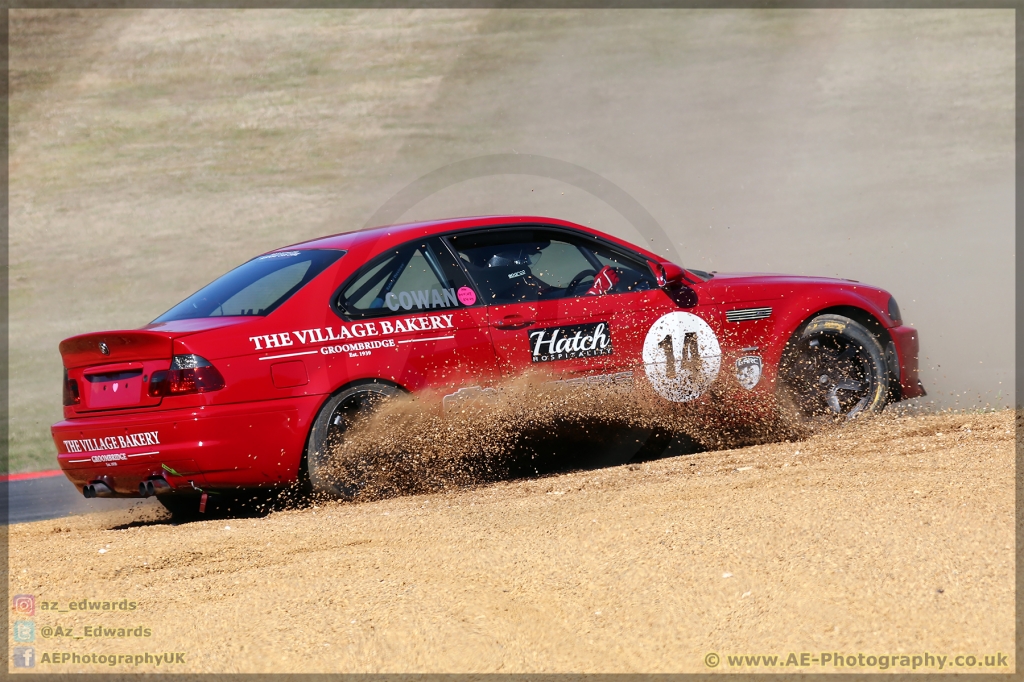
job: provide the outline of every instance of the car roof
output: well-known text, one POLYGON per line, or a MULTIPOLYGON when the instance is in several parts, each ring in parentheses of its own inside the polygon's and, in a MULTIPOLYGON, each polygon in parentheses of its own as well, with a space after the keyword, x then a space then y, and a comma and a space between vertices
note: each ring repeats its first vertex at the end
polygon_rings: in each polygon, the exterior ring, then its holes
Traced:
POLYGON ((381 226, 322 237, 280 248, 273 251, 284 251, 298 249, 337 249, 350 250, 362 244, 373 243, 380 251, 414 239, 464 230, 492 227, 539 226, 562 227, 605 240, 639 253, 658 262, 665 259, 639 246, 591 228, 560 219, 538 216, 506 215, 491 215, 454 218, 381 226))

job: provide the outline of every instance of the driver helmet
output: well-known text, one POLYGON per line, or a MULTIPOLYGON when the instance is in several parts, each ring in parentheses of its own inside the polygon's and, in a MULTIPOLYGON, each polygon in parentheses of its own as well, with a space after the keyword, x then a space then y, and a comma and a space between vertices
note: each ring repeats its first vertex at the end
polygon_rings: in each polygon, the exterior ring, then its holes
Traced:
POLYGON ((518 246, 514 248, 497 252, 488 259, 486 263, 486 267, 491 268, 501 268, 523 266, 531 266, 531 257, 538 254, 540 250, 539 246, 530 245, 532 246, 518 246))

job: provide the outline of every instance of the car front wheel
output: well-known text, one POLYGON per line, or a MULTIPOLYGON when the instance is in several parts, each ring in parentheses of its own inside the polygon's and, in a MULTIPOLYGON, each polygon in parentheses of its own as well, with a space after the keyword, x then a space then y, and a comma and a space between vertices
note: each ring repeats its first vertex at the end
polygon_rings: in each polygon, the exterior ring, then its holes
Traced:
POLYGON ((862 414, 880 411, 885 406, 889 390, 889 373, 882 347, 868 329, 854 320, 840 315, 826 314, 814 317, 790 343, 783 357, 779 376, 784 396, 800 416, 809 419, 849 419, 862 414))

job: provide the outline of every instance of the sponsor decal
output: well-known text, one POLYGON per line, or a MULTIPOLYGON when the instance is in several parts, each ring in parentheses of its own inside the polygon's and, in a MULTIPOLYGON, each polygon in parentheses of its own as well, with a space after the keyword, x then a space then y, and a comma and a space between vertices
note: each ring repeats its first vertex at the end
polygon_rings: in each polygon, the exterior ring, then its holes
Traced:
POLYGON ((526 270, 522 270, 508 275, 508 279, 513 279, 521 276, 525 276, 526 274, 526 270))
POLYGON ((632 388, 633 384, 633 371, 625 371, 609 374, 590 375, 586 376, 549 382, 556 385, 575 387, 600 386, 612 386, 622 388, 632 388))
POLYGON ((341 341, 406 333, 416 331, 426 331, 454 328, 453 315, 442 314, 345 324, 335 327, 316 328, 249 337, 254 344, 257 351, 267 349, 284 348, 298 345, 321 344, 330 341, 341 341))
POLYGON ((392 339, 381 339, 372 341, 321 347, 319 352, 324 355, 350 352, 369 351, 380 348, 389 347, 395 347, 397 343, 392 339))
POLYGON ((545 362, 612 355, 613 349, 607 322, 545 328, 528 331, 532 362, 545 362))
POLYGON ((469 306, 474 304, 476 302, 477 298, 475 291, 466 285, 458 289, 457 296, 459 301, 465 305, 469 306))
POLYGON ((745 356, 736 360, 736 376, 741 386, 747 390, 752 390, 759 382, 762 372, 762 358, 759 356, 745 356))
POLYGON ((301 251, 290 251, 288 252, 279 252, 275 253, 267 254, 256 259, 258 260, 263 260, 277 258, 290 257, 299 255, 301 251))
POLYGON ((91 461, 95 463, 113 462, 127 460, 127 455, 124 453, 96 455, 91 456, 91 461))
POLYGON ((474 404, 481 401, 491 404, 498 398, 498 391, 493 388, 483 388, 479 386, 462 388, 452 394, 445 395, 442 401, 443 409, 445 413, 449 412, 458 408, 474 404))
POLYGON ((428 309, 440 307, 458 307, 458 298, 454 288, 440 290, 431 288, 424 290, 389 292, 385 297, 385 305, 393 311, 404 310, 410 310, 414 307, 421 309, 428 309))
POLYGON ((686 402, 696 399, 705 392, 717 376, 720 368, 721 352, 718 340, 710 326, 698 316, 688 312, 672 312, 662 316, 652 325, 645 338, 643 352, 645 371, 652 386, 659 395, 672 402, 686 402))
POLYGON ((113 436, 102 438, 90 438, 71 440, 63 440, 67 453, 90 452, 150 446, 160 444, 158 431, 152 431, 125 435, 126 436, 113 436))

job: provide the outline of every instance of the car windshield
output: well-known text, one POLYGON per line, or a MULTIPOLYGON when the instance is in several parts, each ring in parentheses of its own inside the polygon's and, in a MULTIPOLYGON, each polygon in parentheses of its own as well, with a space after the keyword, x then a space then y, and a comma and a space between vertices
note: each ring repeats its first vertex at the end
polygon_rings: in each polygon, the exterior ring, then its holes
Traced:
POLYGON ((227 273, 180 303, 152 322, 159 323, 177 320, 227 316, 264 316, 274 310, 345 253, 338 250, 297 250, 266 254, 256 258, 227 273))

